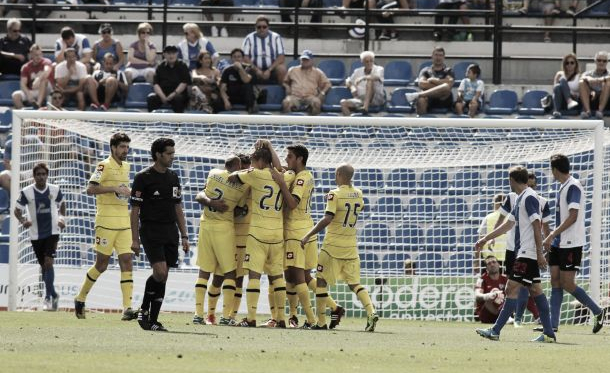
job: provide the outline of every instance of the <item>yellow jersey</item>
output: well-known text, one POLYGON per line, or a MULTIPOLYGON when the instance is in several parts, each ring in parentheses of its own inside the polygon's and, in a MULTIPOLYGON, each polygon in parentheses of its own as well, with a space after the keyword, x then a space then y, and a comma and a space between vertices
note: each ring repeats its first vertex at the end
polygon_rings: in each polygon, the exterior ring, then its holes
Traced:
POLYGON ((331 214, 335 217, 328 226, 326 234, 324 238, 322 250, 326 251, 331 257, 342 259, 353 259, 358 258, 356 225, 359 213, 363 210, 364 206, 363 194, 361 190, 350 185, 341 185, 339 188, 332 190, 327 194, 327 206, 325 212, 327 214, 331 214))
MULTIPOLYGON (((299 202, 296 208, 289 211, 287 215, 284 228, 286 240, 293 239, 300 240, 306 233, 310 231, 313 226, 313 220, 311 216, 311 202, 314 186, 314 179, 310 170, 304 170, 296 174, 291 190, 291 194, 299 198, 299 202)), ((316 239, 315 235, 312 240, 316 239)))
MULTIPOLYGON (((284 222, 282 209, 283 205, 283 200, 281 191, 278 185, 273 179, 269 169, 261 169, 250 168, 250 169, 236 172, 236 174, 242 183, 250 186, 252 202, 250 208, 252 216, 250 222, 248 234, 257 240, 261 242, 270 244, 283 242, 283 222, 284 222)), ((295 175, 291 170, 284 173, 284 179, 289 186, 294 179, 295 175)))
POLYGON ((250 191, 245 192, 246 198, 244 213, 243 215, 235 216, 234 221, 235 238, 236 246, 240 248, 245 248, 248 235, 249 227, 251 218, 252 200, 250 191))
MULTIPOLYGON (((114 230, 121 230, 130 229, 130 219, 128 205, 129 197, 122 196, 115 193, 96 194, 96 211, 95 227, 99 227, 114 230)), ((96 184, 106 187, 124 186, 129 187, 129 180, 130 164, 126 162, 122 162, 120 166, 111 156, 98 164, 95 171, 90 178, 89 183, 96 184)))
POLYGON ((226 212, 220 212, 208 206, 203 209, 201 216, 201 220, 208 224, 228 224, 232 226, 234 222, 234 210, 236 206, 245 204, 245 196, 248 186, 242 184, 229 182, 228 177, 230 176, 230 172, 226 170, 216 169, 212 169, 209 173, 204 191, 208 198, 214 200, 223 199, 228 208, 226 212))

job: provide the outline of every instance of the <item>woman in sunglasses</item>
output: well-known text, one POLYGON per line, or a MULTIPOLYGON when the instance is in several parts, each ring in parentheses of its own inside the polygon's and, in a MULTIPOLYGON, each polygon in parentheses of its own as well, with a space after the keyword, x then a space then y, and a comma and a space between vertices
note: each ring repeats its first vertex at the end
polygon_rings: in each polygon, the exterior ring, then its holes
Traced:
POLYGON ((113 38, 113 30, 111 24, 107 23, 104 23, 100 25, 98 32, 102 38, 95 42, 93 46, 93 57, 96 61, 95 70, 100 70, 104 63, 104 57, 106 53, 110 53, 113 55, 115 63, 113 70, 118 72, 125 63, 125 57, 122 45, 120 41, 113 38))
POLYGON ((144 22, 138 25, 137 32, 138 40, 130 44, 127 58, 128 62, 125 71, 129 84, 139 77, 143 77, 147 83, 152 84, 154 79, 156 62, 156 48, 150 39, 153 29, 149 23, 144 22))
POLYGON ((192 71, 192 78, 193 84, 191 94, 191 109, 209 112, 217 112, 223 109, 220 99, 219 87, 220 79, 220 71, 214 67, 212 63, 212 58, 209 52, 204 50, 199 53, 197 62, 196 69, 192 71))
POLYGON ((556 74, 553 81, 554 84, 552 100, 554 105, 553 118, 561 118, 561 110, 571 110, 577 108, 579 105, 579 87, 580 73, 578 60, 575 54, 571 53, 564 56, 562 60, 562 70, 559 70, 556 74))

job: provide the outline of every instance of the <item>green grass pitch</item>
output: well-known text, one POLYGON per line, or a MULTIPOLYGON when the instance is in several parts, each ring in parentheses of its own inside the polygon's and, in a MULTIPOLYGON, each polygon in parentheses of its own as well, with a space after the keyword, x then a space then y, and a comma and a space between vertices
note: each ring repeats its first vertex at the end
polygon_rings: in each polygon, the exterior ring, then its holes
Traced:
POLYGON ((345 319, 336 331, 280 330, 193 325, 188 314, 161 314, 160 318, 170 333, 149 332, 141 330, 136 321, 122 322, 119 314, 87 313, 87 320, 77 320, 70 312, 0 312, 0 373, 48 372, 158 372, 171 373, 194 372, 332 372, 341 373, 364 372, 530 372, 607 372, 610 342, 610 327, 606 326, 598 335, 592 335, 589 326, 561 326, 557 344, 535 344, 527 341, 536 336, 529 325, 519 330, 507 324, 499 342, 484 340, 473 331, 480 324, 392 320, 380 319, 376 333, 364 333, 365 319, 345 319))

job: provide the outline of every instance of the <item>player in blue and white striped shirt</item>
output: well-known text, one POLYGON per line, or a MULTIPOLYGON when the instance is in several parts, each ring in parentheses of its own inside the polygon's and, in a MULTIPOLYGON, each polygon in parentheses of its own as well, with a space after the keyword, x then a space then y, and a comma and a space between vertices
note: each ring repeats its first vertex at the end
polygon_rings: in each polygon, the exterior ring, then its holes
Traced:
POLYGON ((540 317, 544 332, 532 342, 556 342, 555 335, 551 326, 549 306, 547 299, 540 284, 540 268, 545 269, 547 265, 542 249, 542 212, 537 194, 528 185, 528 174, 527 169, 521 166, 516 166, 509 169, 509 177, 511 188, 518 196, 513 209, 507 220, 501 226, 477 241, 475 246, 478 250, 488 241, 497 237, 515 227, 514 242, 514 248, 516 259, 505 291, 507 296, 503 307, 494 326, 488 329, 477 329, 476 332, 481 336, 493 340, 499 340, 500 332, 515 309, 517 305, 520 289, 524 286, 528 288, 530 293, 533 297, 540 313, 540 317))
POLYGON ((59 298, 54 288, 54 274, 53 263, 59 237, 60 230, 65 227, 63 216, 65 215, 65 206, 62 194, 58 186, 47 183, 49 171, 46 163, 38 163, 33 169, 34 183, 21 190, 14 213, 17 218, 24 228, 29 228, 31 243, 38 261, 42 269, 42 276, 45 283, 46 291, 44 309, 56 312, 59 298), (27 217, 23 214, 27 208, 27 217))
POLYGON ((257 17, 255 25, 256 31, 247 35, 243 42, 242 47, 245 62, 251 64, 255 73, 253 77, 253 83, 266 84, 282 84, 284 80, 287 70, 284 64, 285 60, 285 52, 282 38, 279 34, 269 30, 269 21, 267 17, 261 15, 257 17))

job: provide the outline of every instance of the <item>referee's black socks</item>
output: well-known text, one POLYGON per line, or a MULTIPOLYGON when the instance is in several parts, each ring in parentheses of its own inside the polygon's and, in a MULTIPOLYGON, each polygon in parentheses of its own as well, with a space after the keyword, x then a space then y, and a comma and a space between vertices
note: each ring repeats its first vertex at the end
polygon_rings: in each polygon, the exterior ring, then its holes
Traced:
POLYGON ((146 282, 142 305, 141 308, 143 310, 150 310, 149 319, 151 321, 156 321, 158 317, 165 293, 165 289, 166 285, 164 282, 157 282, 152 275, 146 280, 146 282))

